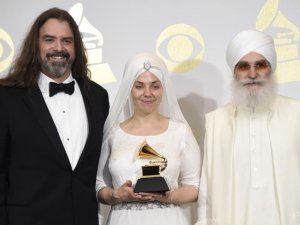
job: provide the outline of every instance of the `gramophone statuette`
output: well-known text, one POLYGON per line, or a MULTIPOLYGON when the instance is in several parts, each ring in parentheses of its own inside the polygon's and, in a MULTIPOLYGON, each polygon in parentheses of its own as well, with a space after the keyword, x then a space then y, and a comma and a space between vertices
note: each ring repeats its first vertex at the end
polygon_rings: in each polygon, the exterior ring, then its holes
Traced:
POLYGON ((165 180, 160 174, 160 172, 164 171, 166 169, 167 165, 167 159, 155 150, 144 141, 144 142, 140 148, 138 153, 138 157, 142 159, 149 159, 149 163, 143 166, 142 167, 142 171, 143 175, 142 176, 137 182, 134 189, 134 192, 159 192, 163 193, 169 190, 168 186, 165 180))

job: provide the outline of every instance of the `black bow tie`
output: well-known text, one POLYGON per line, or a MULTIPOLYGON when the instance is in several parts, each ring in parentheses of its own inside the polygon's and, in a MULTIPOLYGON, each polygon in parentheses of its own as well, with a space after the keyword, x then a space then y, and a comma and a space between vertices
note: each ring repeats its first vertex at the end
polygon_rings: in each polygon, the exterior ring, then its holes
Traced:
POLYGON ((73 81, 69 83, 59 83, 49 82, 49 96, 51 97, 58 93, 58 92, 62 92, 66 93, 70 95, 74 93, 74 86, 75 82, 73 81))

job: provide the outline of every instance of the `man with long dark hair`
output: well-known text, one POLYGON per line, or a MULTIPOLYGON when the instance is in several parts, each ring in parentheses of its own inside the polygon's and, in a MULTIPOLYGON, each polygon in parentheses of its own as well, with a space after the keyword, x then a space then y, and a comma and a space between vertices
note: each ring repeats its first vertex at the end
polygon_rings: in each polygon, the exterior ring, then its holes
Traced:
POLYGON ((52 8, 44 12, 36 19, 24 41, 20 54, 15 60, 6 77, 0 81, 0 225, 98 225, 98 210, 95 189, 96 174, 102 141, 103 125, 109 110, 108 94, 105 89, 90 80, 85 50, 77 24, 67 11, 56 8, 52 8))

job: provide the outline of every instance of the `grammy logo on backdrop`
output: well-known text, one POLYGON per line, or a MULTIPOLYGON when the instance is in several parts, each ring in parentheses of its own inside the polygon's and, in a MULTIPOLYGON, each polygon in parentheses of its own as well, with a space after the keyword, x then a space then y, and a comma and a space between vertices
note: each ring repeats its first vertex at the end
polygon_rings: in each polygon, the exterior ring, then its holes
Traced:
POLYGON ((161 155, 148 145, 146 141, 145 141, 139 150, 138 157, 142 159, 150 159, 149 164, 142 166, 142 172, 143 174, 141 178, 139 178, 135 186, 134 191, 135 192, 139 192, 164 193, 169 190, 169 188, 165 180, 159 173, 166 169, 167 165, 167 159, 163 156, 161 155))

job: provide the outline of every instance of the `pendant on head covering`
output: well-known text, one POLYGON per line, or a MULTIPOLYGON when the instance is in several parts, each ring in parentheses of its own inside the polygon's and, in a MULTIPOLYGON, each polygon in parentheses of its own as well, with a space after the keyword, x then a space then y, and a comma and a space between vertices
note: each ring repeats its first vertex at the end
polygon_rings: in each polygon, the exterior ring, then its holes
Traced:
POLYGON ((151 64, 149 60, 145 60, 144 64, 144 68, 145 70, 149 70, 151 68, 151 64))

